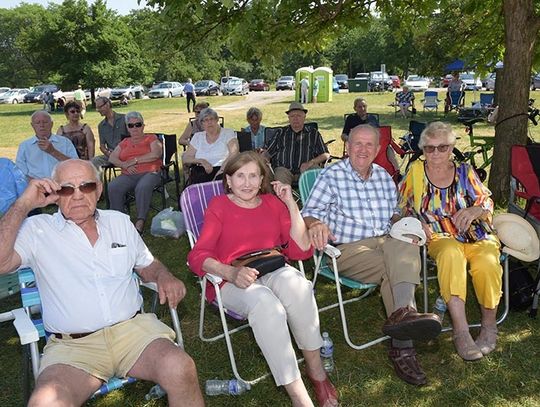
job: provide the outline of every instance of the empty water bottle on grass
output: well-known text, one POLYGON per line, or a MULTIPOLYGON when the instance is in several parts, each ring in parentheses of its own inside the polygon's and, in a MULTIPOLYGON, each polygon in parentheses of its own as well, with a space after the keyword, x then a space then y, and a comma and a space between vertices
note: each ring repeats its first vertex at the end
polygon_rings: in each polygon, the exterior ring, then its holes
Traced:
POLYGON ((234 379, 230 380, 207 380, 205 385, 205 389, 206 395, 212 396, 225 394, 232 395, 238 395, 242 394, 251 389, 251 387, 248 383, 234 379))
POLYGON ((433 309, 433 313, 439 317, 442 324, 446 312, 447 310, 447 306, 442 296, 439 296, 436 300, 433 309))
POLYGON ((145 398, 148 402, 148 400, 157 399, 161 398, 166 395, 166 391, 159 386, 161 385, 155 384, 146 395, 145 398))
POLYGON ((320 350, 323 366, 326 372, 329 373, 334 370, 333 349, 333 343, 328 333, 324 331, 322 335, 323 340, 323 344, 320 350))

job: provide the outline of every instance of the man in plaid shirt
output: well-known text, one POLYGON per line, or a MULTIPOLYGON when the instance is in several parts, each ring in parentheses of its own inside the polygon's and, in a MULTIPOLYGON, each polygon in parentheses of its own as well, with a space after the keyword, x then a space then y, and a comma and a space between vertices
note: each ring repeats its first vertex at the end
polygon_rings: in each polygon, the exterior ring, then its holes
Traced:
POLYGON ((441 331, 441 321, 433 314, 417 314, 414 296, 415 288, 420 282, 420 259, 418 246, 388 236, 391 225, 399 219, 397 189, 391 177, 384 169, 373 162, 380 148, 378 129, 366 124, 352 128, 347 144, 348 158, 324 169, 320 174, 302 211, 312 243, 316 249, 322 250, 329 241, 341 251, 341 256, 337 259, 340 275, 367 283, 379 283, 381 294, 388 318, 383 327, 383 332, 393 338, 389 356, 399 377, 410 384, 423 385, 427 383, 426 377, 417 360, 412 340, 431 339, 441 331))

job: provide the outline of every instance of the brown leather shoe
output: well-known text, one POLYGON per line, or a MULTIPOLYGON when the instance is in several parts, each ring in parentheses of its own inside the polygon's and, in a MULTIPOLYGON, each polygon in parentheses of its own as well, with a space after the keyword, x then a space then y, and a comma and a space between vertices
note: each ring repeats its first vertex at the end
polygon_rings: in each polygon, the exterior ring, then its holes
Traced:
POLYGON ((403 340, 428 340, 437 336, 441 331, 442 327, 441 322, 438 316, 430 313, 422 314, 417 312, 413 307, 408 306, 400 308, 392 313, 390 317, 386 320, 382 328, 384 334, 396 339, 403 340))
POLYGON ((392 362, 396 373, 399 378, 410 384, 420 386, 427 384, 427 379, 416 357, 416 352, 414 348, 401 348, 391 347, 388 353, 389 358, 392 362))

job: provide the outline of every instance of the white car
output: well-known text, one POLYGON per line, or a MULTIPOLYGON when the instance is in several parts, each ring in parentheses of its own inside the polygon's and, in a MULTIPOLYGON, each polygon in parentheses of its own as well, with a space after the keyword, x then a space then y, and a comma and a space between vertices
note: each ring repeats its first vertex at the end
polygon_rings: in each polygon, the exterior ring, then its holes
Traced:
POLYGON ((249 92, 249 83, 244 79, 229 79, 224 87, 223 94, 226 95, 247 95, 249 92))
POLYGON ((180 97, 184 97, 184 89, 183 85, 178 82, 171 82, 165 81, 167 82, 162 82, 153 87, 148 93, 149 98, 163 98, 180 97))
POLYGON ((409 75, 406 80, 404 86, 408 87, 410 91, 424 91, 428 90, 430 84, 430 80, 429 78, 423 77, 416 75, 409 75))
POLYGON ((11 88, 7 87, 0 87, 0 96, 2 96, 11 90, 11 88))
POLYGON ((110 93, 110 99, 114 100, 118 100, 125 96, 129 100, 133 99, 134 97, 138 96, 142 97, 144 93, 144 88, 140 85, 131 85, 129 86, 120 87, 116 88, 113 88, 110 93))
POLYGON ((13 89, 1 95, 0 96, 0 104, 13 104, 22 103, 24 98, 25 94, 29 93, 29 89, 24 88, 26 89, 13 89))
MULTIPOLYGON (((112 90, 108 87, 104 88, 99 87, 94 89, 94 93, 96 98, 101 97, 110 97, 111 91, 112 90)), ((87 101, 88 100, 90 100, 91 96, 91 90, 89 89, 84 90, 87 101)))
POLYGON ((480 78, 479 77, 475 77, 475 73, 473 72, 469 72, 465 73, 460 73, 459 77, 464 84, 465 86, 465 90, 480 90, 482 87, 482 83, 480 78))

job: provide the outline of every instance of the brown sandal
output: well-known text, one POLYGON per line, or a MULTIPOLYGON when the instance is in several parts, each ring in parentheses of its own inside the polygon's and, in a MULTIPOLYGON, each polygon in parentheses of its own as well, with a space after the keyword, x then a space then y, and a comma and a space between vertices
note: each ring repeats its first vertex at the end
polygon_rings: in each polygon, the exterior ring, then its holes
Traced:
POLYGON ((389 358, 392 362, 396 373, 399 378, 410 384, 420 386, 427 384, 427 378, 418 361, 416 352, 414 348, 403 348, 391 347, 388 353, 389 358))

